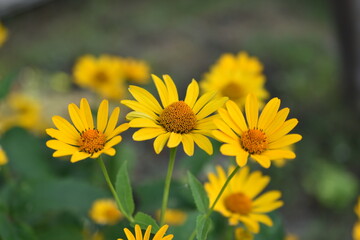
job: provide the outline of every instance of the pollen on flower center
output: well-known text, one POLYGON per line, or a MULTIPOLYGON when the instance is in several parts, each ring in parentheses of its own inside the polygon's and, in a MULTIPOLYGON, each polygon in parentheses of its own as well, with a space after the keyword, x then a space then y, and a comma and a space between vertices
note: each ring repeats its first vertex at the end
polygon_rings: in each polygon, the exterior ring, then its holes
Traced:
POLYGON ((166 131, 171 132, 179 133, 181 134, 188 133, 193 129, 195 128, 196 124, 196 116, 190 107, 183 101, 180 101, 173 103, 165 108, 161 114, 159 120, 160 125, 164 127, 166 131))
POLYGON ((106 136, 102 133, 100 132, 96 129, 89 129, 84 131, 80 134, 79 145, 80 151, 85 152, 91 154, 93 154, 97 152, 102 150, 104 148, 106 141, 106 136))
POLYGON ((223 96, 225 96, 229 97, 230 101, 231 100, 237 101, 236 100, 241 98, 244 97, 244 94, 242 89, 238 84, 231 82, 225 86, 222 90, 221 92, 223 96))
POLYGON ((224 201, 224 204, 227 210, 232 211, 230 212, 246 215, 251 212, 252 202, 250 198, 244 194, 240 192, 236 193, 234 193, 226 197, 224 201))
POLYGON ((263 131, 258 129, 251 129, 246 131, 242 134, 241 139, 240 141, 243 148, 245 150, 251 154, 260 154, 266 150, 268 145, 267 137, 263 131))

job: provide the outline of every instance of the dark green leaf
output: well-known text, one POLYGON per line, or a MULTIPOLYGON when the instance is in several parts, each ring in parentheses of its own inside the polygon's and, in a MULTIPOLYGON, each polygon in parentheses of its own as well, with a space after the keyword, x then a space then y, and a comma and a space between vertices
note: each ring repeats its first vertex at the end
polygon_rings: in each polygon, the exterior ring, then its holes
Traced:
POLYGON ((121 209, 124 215, 131 216, 132 216, 135 208, 134 203, 132 189, 127 169, 127 161, 125 161, 121 166, 118 171, 117 175, 115 188, 123 209, 121 209))
POLYGON ((135 224, 139 224, 142 229, 146 229, 150 224, 152 227, 152 233, 154 233, 158 231, 159 229, 159 227, 155 219, 154 220, 151 216, 141 212, 138 212, 135 216, 135 224))
POLYGON ((195 176, 193 176, 189 171, 188 173, 188 180, 193 197, 197 208, 200 212, 205 213, 208 211, 209 205, 209 200, 207 195, 204 189, 202 184, 197 180, 195 176))
POLYGON ((8 93, 11 87, 12 81, 14 78, 16 74, 11 74, 5 77, 0 79, 0 100, 4 98, 8 93))

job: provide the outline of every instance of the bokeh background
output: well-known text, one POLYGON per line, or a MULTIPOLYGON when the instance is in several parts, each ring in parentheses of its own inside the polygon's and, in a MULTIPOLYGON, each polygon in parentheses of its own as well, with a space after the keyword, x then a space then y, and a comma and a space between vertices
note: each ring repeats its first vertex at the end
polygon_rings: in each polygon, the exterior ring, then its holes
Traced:
MULTIPOLYGON (((72 102, 78 104, 82 97, 88 97, 95 105, 99 103, 94 94, 74 84, 72 80, 72 70, 77 58, 85 54, 107 54, 144 59, 151 67, 151 72, 157 75, 170 74, 177 84, 180 92, 184 92, 193 77, 199 81, 221 54, 245 51, 259 59, 263 64, 266 77, 266 86, 272 97, 279 97, 282 101, 282 107, 288 106, 291 110, 290 116, 298 118, 299 124, 295 131, 303 135, 303 139, 296 147, 297 158, 281 168, 274 167, 263 171, 272 177, 271 188, 282 190, 285 204, 278 212, 285 232, 296 234, 300 239, 313 240, 326 240, 351 239, 352 228, 356 218, 353 209, 359 190, 360 168, 359 88, 357 84, 359 38, 356 30, 359 26, 356 1, 297 1, 293 0, 249 1, 219 1, 211 0, 189 1, 139 1, 99 0, 8 1, 2 0, 0 4, 0 18, 10 33, 8 39, 0 49, 0 92, 2 101, 9 92, 20 89, 40 101, 45 126, 51 126, 51 115, 67 116, 67 105, 72 102)), ((51 157, 52 151, 46 148, 45 142, 48 138, 40 130, 35 133, 16 127, 1 134, 0 143, 9 156, 8 171, 0 179, 0 231, 9 231, 13 239, 81 239, 82 234, 80 226, 88 224, 86 218, 87 209, 93 200, 108 193, 96 164, 89 160, 73 164, 51 157)), ((131 177, 135 190, 135 197, 143 210, 154 211, 157 207, 154 202, 160 203, 162 178, 165 174, 168 153, 167 149, 159 157, 153 152, 151 142, 131 142, 131 130, 124 135, 124 141, 119 147, 117 156, 130 162, 131 177)), ((181 190, 185 189, 184 173, 189 168, 203 180, 208 169, 216 163, 228 160, 217 153, 210 157, 200 152, 196 162, 179 151, 175 175, 179 179, 174 184, 170 205, 187 209, 193 209, 192 201, 181 190)), ((116 229, 110 228, 104 230, 111 240, 122 233, 121 223, 116 229)), ((115 173, 120 161, 108 161, 115 173)), ((125 106, 121 106, 122 118, 127 110, 125 106)), ((145 87, 154 91, 154 85, 150 83, 145 87)))

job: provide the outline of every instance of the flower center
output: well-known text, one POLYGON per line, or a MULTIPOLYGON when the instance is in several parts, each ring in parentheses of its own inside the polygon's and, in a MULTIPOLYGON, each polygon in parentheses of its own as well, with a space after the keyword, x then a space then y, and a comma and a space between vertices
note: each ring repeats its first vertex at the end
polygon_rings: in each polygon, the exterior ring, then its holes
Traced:
POLYGON ((160 125, 164 127, 166 131, 171 132, 179 133, 181 134, 188 133, 193 129, 195 128, 197 120, 196 121, 196 116, 190 107, 183 101, 179 101, 173 103, 165 108, 161 114, 159 120, 160 125))
POLYGON ((80 151, 85 152, 91 154, 93 154, 97 152, 102 150, 104 148, 106 141, 106 136, 102 133, 97 130, 97 129, 89 129, 85 131, 84 131, 80 134, 79 145, 80 151))
POLYGON ((260 154, 266 150, 268 145, 267 137, 263 131, 258 129, 251 129, 246 131, 242 134, 241 139, 240 141, 243 148, 245 150, 251 154, 260 154))
POLYGON ((96 83, 100 85, 104 84, 104 83, 108 82, 108 78, 107 73, 106 75, 103 71, 99 70, 101 71, 97 71, 95 74, 94 78, 96 83))
POLYGON ((234 193, 230 195, 225 198, 224 203, 225 207, 231 212, 240 214, 245 215, 249 214, 251 211, 252 203, 251 199, 244 194, 240 192, 236 193, 234 193))
POLYGON ((225 96, 229 97, 230 100, 234 100, 235 101, 243 97, 244 97, 243 89, 237 84, 232 82, 231 82, 225 86, 221 91, 222 95, 225 96))

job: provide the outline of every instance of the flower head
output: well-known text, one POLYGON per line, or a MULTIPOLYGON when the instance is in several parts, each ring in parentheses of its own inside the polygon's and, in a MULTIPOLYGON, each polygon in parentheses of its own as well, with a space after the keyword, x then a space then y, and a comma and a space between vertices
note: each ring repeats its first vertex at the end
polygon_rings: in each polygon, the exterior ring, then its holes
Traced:
POLYGON ((0 47, 4 44, 8 37, 8 31, 2 23, 0 21, 0 47))
POLYGON ((0 166, 3 165, 7 164, 8 160, 7 156, 5 152, 0 145, 0 166))
POLYGON ((71 162, 76 162, 88 158, 98 158, 103 153, 111 156, 115 155, 116 151, 113 147, 123 139, 118 135, 129 128, 127 123, 117 126, 120 111, 120 107, 116 107, 111 114, 110 118, 108 118, 108 100, 103 100, 100 104, 97 115, 97 127, 95 127, 90 107, 87 100, 83 98, 80 103, 80 108, 73 103, 69 104, 68 109, 73 125, 63 118, 59 116, 54 116, 52 119, 57 129, 52 128, 46 129, 47 134, 56 139, 47 141, 46 145, 50 148, 56 150, 53 154, 54 157, 59 157, 71 155, 71 162))
MULTIPOLYGON (((174 236, 172 234, 165 236, 164 235, 168 228, 168 225, 165 225, 160 228, 154 236, 153 238, 150 238, 152 226, 150 224, 147 228, 144 235, 142 235, 142 232, 140 227, 137 223, 135 226, 135 236, 129 229, 125 228, 124 231, 126 235, 127 239, 128 240, 172 240, 174 236)), ((124 240, 119 238, 118 240, 124 240)))
POLYGON ((119 99, 123 97, 125 87, 123 83, 124 79, 122 67, 122 63, 118 57, 111 56, 107 55, 101 55, 98 59, 91 55, 86 55, 79 58, 75 64, 73 72, 75 83, 82 87, 88 88, 97 93, 103 97, 113 99, 119 99))
POLYGON ((230 54, 223 54, 214 66, 212 66, 209 72, 205 74, 204 78, 201 82, 202 90, 209 91, 217 90, 219 95, 229 97, 229 99, 233 101, 240 106, 244 106, 246 97, 250 92, 260 99, 262 104, 263 100, 267 98, 269 94, 264 88, 265 78, 262 72, 263 66, 256 57, 251 57, 245 52, 241 52, 236 55, 230 54))
POLYGON ((89 213, 90 218, 95 222, 99 224, 106 225, 113 225, 117 223, 122 217, 122 215, 120 211, 119 211, 115 201, 111 199, 98 199, 93 203, 89 213))
MULTIPOLYGON (((273 225, 271 218, 265 214, 282 206, 283 202, 278 199, 282 196, 280 191, 269 191, 261 195, 259 195, 270 182, 270 177, 262 175, 260 171, 256 171, 251 173, 248 167, 244 167, 237 172, 221 196, 214 208, 214 210, 220 212, 221 214, 229 219, 229 224, 234 225, 238 224, 240 222, 244 223, 251 232, 258 233, 260 228, 259 222, 263 223, 269 226, 273 225)), ((209 181, 204 186, 210 201, 210 206, 212 205, 230 173, 234 170, 233 166, 230 167, 227 175, 221 166, 217 166, 217 175, 211 173, 208 175, 209 181)))
POLYGON ((223 105, 227 98, 216 98, 216 92, 210 92, 203 95, 199 98, 199 88, 197 83, 194 79, 187 89, 185 100, 179 100, 177 89, 173 81, 170 76, 164 75, 162 80, 153 74, 152 76, 160 97, 161 104, 156 100, 154 96, 144 89, 136 86, 130 86, 129 90, 136 100, 124 100, 120 102, 134 110, 127 115, 127 119, 130 120, 130 127, 142 128, 134 133, 133 138, 136 142, 155 138, 154 145, 155 152, 159 154, 165 145, 170 148, 176 147, 182 142, 185 153, 190 156, 194 154, 194 143, 210 155, 214 152, 210 140, 205 136, 211 136, 211 132, 215 127, 212 120, 218 115, 209 116, 223 105))
POLYGON ((144 61, 131 58, 121 58, 121 61, 125 79, 131 82, 140 84, 144 84, 148 82, 150 75, 150 68, 148 64, 144 61))
POLYGON ((273 98, 267 103, 259 118, 258 113, 259 109, 258 102, 255 96, 251 94, 247 96, 245 107, 246 117, 246 121, 238 106, 234 102, 229 100, 226 104, 226 108, 219 109, 220 119, 214 120, 218 130, 213 131, 213 135, 220 141, 225 143, 220 148, 221 153, 228 156, 236 156, 236 161, 239 166, 245 166, 249 155, 265 168, 269 168, 271 164, 270 160, 281 159, 291 159, 295 158, 295 152, 283 148, 301 140, 301 135, 297 134, 288 134, 298 123, 297 119, 292 119, 286 120, 289 113, 289 109, 285 108, 279 111, 280 101, 278 98, 273 98))

